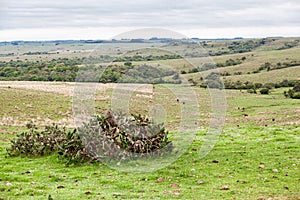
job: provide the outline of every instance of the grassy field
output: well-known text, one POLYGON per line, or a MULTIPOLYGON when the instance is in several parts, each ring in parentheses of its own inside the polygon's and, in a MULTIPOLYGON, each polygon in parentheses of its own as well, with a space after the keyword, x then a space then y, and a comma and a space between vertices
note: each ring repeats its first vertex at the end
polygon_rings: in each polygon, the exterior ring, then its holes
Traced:
POLYGON ((270 127, 266 128, 249 126, 245 128, 225 129, 211 153, 203 159, 200 159, 197 150, 201 144, 201 140, 195 140, 185 154, 166 168, 154 172, 142 173, 129 173, 115 171, 101 164, 87 164, 80 166, 65 167, 61 161, 55 155, 41 158, 14 158, 6 157, 5 148, 11 135, 1 134, 1 147, 0 162, 2 167, 1 172, 0 197, 4 199, 46 199, 50 195, 55 199, 174 199, 269 199, 299 199, 299 170, 299 127, 270 127))
POLYGON ((259 73, 260 74, 246 74, 238 76, 232 76, 224 77, 224 80, 237 81, 242 81, 246 80, 251 82, 260 83, 270 83, 270 80, 272 80, 271 82, 279 83, 280 82, 288 78, 288 79, 293 80, 298 80, 300 76, 300 66, 297 66, 295 67, 286 68, 282 69, 274 70, 271 72, 267 72, 267 71, 259 73))
MULTIPOLYGON (((118 55, 126 52, 133 48, 138 48, 142 49, 153 46, 153 44, 145 44, 141 43, 139 44, 133 43, 135 44, 122 44, 118 43, 116 44, 112 43, 102 44, 101 45, 97 44, 66 44, 48 43, 44 44, 43 43, 39 44, 32 44, 16 45, 18 46, 12 45, 0 45, 0 50, 1 54, 7 54, 14 53, 14 56, 1 56, 0 60, 6 61, 15 60, 27 60, 32 61, 39 60, 50 60, 60 58, 73 58, 77 57, 80 58, 92 56, 103 55, 117 56, 118 55), (25 55, 29 52, 46 52, 49 54, 33 55, 25 55)), ((162 44, 154 44, 155 45, 159 46, 162 44)))
MULTIPOLYGON (((294 80, 298 80, 300 76, 299 71, 299 66, 291 67, 287 68, 268 71, 263 71, 259 73, 253 73, 253 71, 257 70, 260 66, 267 62, 274 64, 281 62, 288 62, 294 60, 300 60, 299 54, 300 48, 294 48, 285 50, 256 51, 248 53, 228 55, 225 55, 213 57, 211 62, 222 63, 229 59, 235 59, 239 58, 246 57, 246 60, 242 63, 238 65, 219 68, 218 71, 221 73, 227 72, 232 75, 224 77, 224 79, 229 80, 235 81, 239 80, 243 82, 245 80, 249 81, 265 83, 270 82, 279 82, 285 79, 294 80), (239 72, 243 75, 233 75, 239 72)), ((179 61, 171 60, 169 61, 164 61, 167 65, 172 66, 176 66, 181 69, 185 65, 187 70, 193 68, 186 63, 188 62, 183 60, 179 61)), ((202 58, 194 58, 190 60, 197 66, 203 64, 208 59, 202 58)), ((199 79, 199 73, 189 73, 182 76, 187 79, 191 78, 195 80, 199 79)), ((205 74, 209 74, 213 70, 209 70, 200 73, 205 74)))
MULTIPOLYGON (((75 83, 59 82, 0 81, 0 100, 1 104, 0 123, 0 200, 19 199, 166 199, 199 199, 300 200, 300 108, 299 100, 284 97, 283 92, 291 88, 272 88, 269 95, 251 94, 244 90, 225 90, 226 102, 222 101, 226 107, 226 114, 223 129, 212 149, 207 156, 202 157, 201 147, 209 142, 206 137, 210 129, 210 123, 214 114, 212 110, 212 90, 184 85, 160 84, 96 84, 93 109, 96 113, 114 107, 128 108, 130 113, 138 113, 155 116, 157 120, 165 121, 165 127, 170 133, 169 138, 176 142, 182 116, 190 116, 185 122, 191 123, 197 129, 188 147, 180 157, 157 171, 137 172, 122 172, 100 162, 66 166, 65 162, 57 154, 41 157, 9 157, 6 151, 15 135, 26 130, 25 125, 32 120, 39 128, 53 123, 70 128, 75 127, 73 112, 74 92, 80 86, 75 83), (195 111, 197 117, 191 117, 195 111)), ((267 71, 263 70, 258 73, 252 73, 267 61, 273 64, 300 60, 298 38, 269 38, 263 39, 200 41, 206 51, 213 54, 223 51, 222 55, 207 57, 197 57, 197 53, 201 52, 193 44, 173 42, 169 43, 148 43, 126 44, 119 43, 101 44, 60 44, 50 43, 38 45, 0 45, 1 54, 0 61, 19 60, 50 60, 54 58, 70 58, 103 55, 117 56, 154 55, 158 56, 180 52, 186 59, 175 59, 144 61, 132 61, 133 65, 147 64, 175 70, 179 72, 192 70, 208 62, 223 63, 230 59, 236 60, 245 57, 241 64, 219 68, 220 73, 228 72, 232 76, 224 76, 223 80, 266 83, 276 83, 285 79, 292 80, 299 80, 300 74, 299 66, 267 71), (247 52, 239 53, 232 52, 248 45, 253 41, 256 45, 247 52), (33 55, 26 55, 27 52, 45 51, 51 54, 33 55), (12 52, 14 56, 3 56, 12 52), (241 76, 233 74, 237 72, 242 72, 241 76), (229 50, 234 44, 237 49, 229 50)), ((201 78, 199 73, 180 74, 187 80, 191 78, 197 80, 201 78)), ((123 61, 114 64, 124 65, 123 61)), ((209 74, 209 70, 201 73, 209 74)), ((140 163, 142 168, 146 163, 140 163)))
MULTIPOLYGON (((299 104, 297 100, 283 98, 282 89, 273 90, 271 95, 259 95, 244 93, 234 90, 227 90, 226 95, 228 104, 227 108, 226 125, 215 146, 208 156, 200 159, 199 150, 204 141, 202 137, 206 134, 210 111, 210 96, 206 89, 194 88, 198 98, 201 114, 198 122, 200 129, 195 140, 183 156, 167 167, 157 171, 144 173, 120 172, 112 169, 100 163, 66 167, 63 162, 55 155, 37 158, 7 157, 5 148, 9 146, 9 141, 25 127, 14 124, 4 124, 0 127, 1 133, 0 163, 2 167, 0 182, 0 199, 47 199, 50 194, 53 199, 159 199, 266 199, 299 199, 300 164, 299 151, 299 104), (237 108, 245 108, 244 112, 237 108)), ((31 89, 18 88, 11 84, 11 88, 1 87, 1 98, 10 99, 14 101, 1 101, 8 103, 3 104, 6 117, 17 117, 20 122, 36 118, 38 116, 43 119, 50 115, 53 122, 60 123, 63 116, 59 112, 67 112, 71 110, 70 97, 56 93, 55 89, 46 91, 39 91, 31 89), (13 111, 16 106, 26 110, 22 112, 13 111), (28 103, 35 105, 31 110, 25 108, 28 103), (25 100, 30 96, 30 103, 25 100), (26 116, 19 115, 26 112, 26 116)), ((163 85, 156 85, 154 89, 155 102, 163 105, 168 112, 167 127, 172 131, 177 124, 178 106, 174 94, 163 85)), ((109 99, 113 93, 113 84, 105 89, 97 91, 98 107, 111 107, 109 99)), ((148 100, 141 92, 135 91, 132 96, 133 110, 140 110, 142 102, 148 100)), ((45 122, 36 120, 41 127, 45 122)), ((72 84, 65 84, 65 87, 73 87, 72 84)), ((51 86, 55 88, 55 84, 51 86)), ((72 118, 71 114, 68 118, 72 118)))
POLYGON ((46 125, 55 122, 62 125, 69 123, 72 113, 71 106, 71 99, 63 95, 56 94, 50 93, 40 93, 39 91, 29 90, 18 88, 0 88, 0 98, 2 106, 0 117, 1 119, 0 125, 6 125, 17 126, 24 125, 32 120, 34 123, 46 125))
MULTIPOLYGON (((218 56, 204 57, 195 57, 197 58, 186 57, 183 59, 175 59, 152 61, 137 61, 132 63, 136 65, 149 64, 152 66, 160 66, 180 72, 184 71, 188 72, 188 71, 201 66, 206 63, 224 63, 230 59, 240 59, 245 56, 245 60, 240 64, 232 66, 222 67, 217 70, 221 73, 229 73, 231 76, 225 76, 223 80, 238 81, 242 82, 247 81, 253 82, 266 83, 270 82, 277 83, 282 81, 286 79, 293 80, 299 80, 300 74, 299 66, 296 66, 268 71, 264 70, 258 73, 252 73, 266 63, 270 63, 274 65, 278 63, 288 63, 294 61, 300 61, 299 51, 300 51, 299 46, 287 49, 280 50, 276 50, 277 44, 271 47, 270 43, 268 48, 259 48, 253 51, 244 53, 228 54, 218 56), (242 73, 241 75, 237 75, 234 73, 242 73)), ((207 70, 200 73, 189 73, 180 75, 187 80, 189 79, 198 80, 202 77, 200 76, 205 76, 215 70, 207 70)), ((173 48, 173 52, 177 52, 173 48)), ((210 49, 206 49, 207 51, 210 49)))

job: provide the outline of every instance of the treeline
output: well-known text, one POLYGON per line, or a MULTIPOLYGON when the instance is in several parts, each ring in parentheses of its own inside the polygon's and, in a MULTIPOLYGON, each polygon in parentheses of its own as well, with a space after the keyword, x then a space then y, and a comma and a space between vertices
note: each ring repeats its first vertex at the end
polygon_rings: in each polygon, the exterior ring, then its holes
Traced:
POLYGON ((131 56, 119 57, 115 58, 113 62, 124 62, 141 61, 147 61, 160 60, 177 59, 183 58, 179 55, 159 55, 155 56, 151 55, 145 56, 137 55, 133 55, 135 56, 131 56))
POLYGON ((249 52, 260 46, 264 45, 266 43, 267 39, 263 38, 265 39, 263 39, 256 41, 252 40, 244 41, 235 41, 231 43, 228 47, 231 53, 240 53, 249 52))
POLYGON ((156 84, 167 83, 180 84, 181 80, 179 74, 175 71, 171 69, 170 69, 155 67, 148 65, 144 64, 135 67, 131 69, 127 72, 121 76, 118 82, 127 83, 145 83, 156 84))
MULTIPOLYGON (((100 59, 96 58, 88 58, 76 59, 60 58, 58 59, 53 59, 50 61, 20 61, 0 62, 0 80, 21 81, 65 81, 69 82, 80 81, 87 81, 109 83, 123 82, 130 83, 181 83, 179 75, 176 71, 169 69, 162 68, 158 66, 156 67, 144 64, 135 66, 130 62, 126 62, 122 65, 111 64, 107 66, 96 65, 90 63, 95 63, 100 59), (79 71, 81 75, 78 77, 79 71)), ((108 58, 100 58, 103 59, 110 59, 108 58)))
MULTIPOLYGON (((251 72, 246 73, 248 74, 252 74, 251 73, 255 74, 256 73, 260 73, 264 71, 269 71, 281 69, 286 68, 298 66, 300 66, 300 61, 292 60, 294 61, 286 62, 279 62, 275 64, 274 64, 267 62, 266 62, 263 64, 257 69, 251 72)), ((232 74, 228 72, 225 71, 219 74, 222 76, 227 76, 238 75, 242 75, 243 73, 241 71, 237 72, 235 72, 232 74)))
MULTIPOLYGON (((270 44, 278 39, 272 38, 263 38, 261 39, 257 39, 245 40, 241 39, 241 40, 238 39, 230 42, 229 39, 227 44, 221 45, 217 43, 211 43, 211 41, 201 41, 200 44, 202 46, 206 49, 208 50, 208 55, 211 56, 216 56, 232 54, 250 52, 266 44, 270 44)), ((285 42, 282 47, 277 48, 276 50, 279 50, 288 49, 296 46, 299 45, 299 40, 289 42, 285 42)), ((201 57, 201 54, 198 54, 194 52, 187 52, 184 56, 191 57, 201 57)))
POLYGON ((200 67, 196 67, 187 71, 183 70, 181 70, 181 74, 194 73, 195 73, 212 69, 225 67, 238 65, 242 63, 247 59, 244 55, 242 58, 233 59, 231 58, 222 63, 205 63, 201 66, 200 67))
MULTIPOLYGON (((264 39, 256 40, 246 40, 234 41, 227 46, 227 48, 222 47, 222 49, 217 51, 209 50, 209 55, 212 56, 217 56, 229 54, 241 53, 250 52, 263 45, 274 42, 277 39, 271 38, 262 38, 264 39)), ((290 42, 285 42, 282 46, 276 49, 277 50, 282 50, 289 49, 295 47, 299 45, 299 40, 295 40, 290 42)), ((210 44, 204 43, 201 44, 205 47, 212 48, 214 48, 214 44, 208 45, 210 44)))
POLYGON ((259 83, 255 83, 247 81, 243 82, 239 81, 234 82, 232 81, 225 81, 224 84, 225 88, 228 89, 237 89, 241 90, 250 89, 257 90, 255 89, 265 88, 270 89, 275 88, 290 87, 294 87, 298 81, 296 80, 284 80, 278 83, 264 83, 266 84, 259 83))
POLYGON ((38 52, 34 52, 28 51, 30 52, 23 53, 23 55, 38 55, 53 54, 57 54, 60 52, 54 52, 56 53, 52 52, 52 53, 45 51, 41 52, 37 51, 38 52))
MULTIPOLYGON (((268 42, 270 42, 269 39, 263 38, 264 39, 256 40, 245 40, 235 41, 231 42, 228 46, 225 46, 228 48, 224 48, 223 46, 222 50, 215 51, 215 52, 212 50, 209 51, 209 55, 212 56, 218 56, 222 55, 231 54, 241 53, 250 52, 263 45, 267 43, 268 42)), ((213 43, 211 46, 207 45, 204 45, 204 47, 209 47, 214 48, 214 47, 213 43)))
MULTIPOLYGON (((280 82, 276 83, 264 83, 266 84, 260 83, 255 83, 248 81, 243 82, 238 80, 239 81, 224 81, 224 83, 221 79, 221 75, 218 73, 214 72, 210 74, 204 79, 202 77, 202 82, 198 84, 201 87, 205 88, 210 87, 208 88, 229 89, 246 90, 250 93, 256 93, 258 89, 259 90, 262 90, 263 93, 269 93, 267 90, 274 88, 290 87, 294 87, 300 84, 300 80, 284 80, 280 82)), ((193 85, 197 85, 196 81, 191 80, 188 81, 195 84, 193 85)), ((294 89, 294 92, 297 93, 299 89, 294 89)))
POLYGON ((274 64, 267 62, 266 62, 260 66, 257 70, 253 71, 253 73, 258 73, 265 70, 268 71, 281 69, 291 67, 298 66, 300 65, 300 61, 298 59, 298 61, 296 60, 292 60, 294 61, 286 62, 279 62, 275 64, 274 64))
MULTIPOLYGON (((243 57, 235 59, 231 58, 222 63, 215 63, 217 64, 211 63, 204 63, 202 66, 193 68, 187 71, 185 70, 181 70, 181 74, 195 73, 210 70, 212 69, 225 67, 238 65, 243 63, 247 58, 244 55, 243 57)), ((266 62, 263 64, 257 69, 251 72, 246 73, 248 74, 255 73, 259 73, 263 71, 269 71, 281 69, 290 67, 299 66, 300 66, 300 61, 298 60, 293 60, 289 62, 279 62, 275 64, 275 63, 266 62)), ((243 74, 241 71, 237 72, 231 73, 225 71, 219 74, 222 76, 242 75, 243 74)))
POLYGON ((126 63, 122 66, 116 65, 110 65, 106 67, 101 67, 93 65, 90 65, 86 67, 81 68, 80 75, 80 79, 77 79, 77 81, 95 81, 103 83, 141 83, 156 84, 167 83, 180 84, 181 82, 180 76, 177 72, 170 69, 167 69, 144 64, 136 66, 126 63))
POLYGON ((299 44, 299 40, 295 40, 291 42, 285 42, 283 46, 276 49, 279 50, 283 50, 292 48, 298 45, 299 44))
POLYGON ((79 69, 78 65, 82 64, 83 60, 79 59, 57 58, 59 59, 53 59, 50 61, 15 61, 11 60, 10 62, 0 62, 0 80, 8 80, 29 81, 75 81, 76 75, 79 69))

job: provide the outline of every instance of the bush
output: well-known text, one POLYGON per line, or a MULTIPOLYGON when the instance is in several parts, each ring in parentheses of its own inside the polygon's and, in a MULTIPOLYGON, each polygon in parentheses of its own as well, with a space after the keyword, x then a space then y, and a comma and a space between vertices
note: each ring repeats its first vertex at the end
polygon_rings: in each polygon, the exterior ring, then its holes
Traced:
POLYGON ((291 97, 294 99, 300 99, 300 93, 296 93, 291 97))
POLYGON ((258 89, 262 87, 264 85, 261 83, 256 83, 254 84, 255 88, 257 88, 258 89))
POLYGON ((275 84, 273 83, 266 83, 265 85, 264 83, 264 88, 271 89, 275 87, 275 84))
POLYGON ((224 87, 224 85, 221 78, 220 79, 220 74, 215 72, 213 72, 209 74, 205 79, 205 84, 210 88, 214 88, 223 89, 224 87))
POLYGON ((300 92, 300 82, 299 82, 295 84, 292 90, 295 92, 300 92))
POLYGON ((263 94, 269 94, 270 92, 271 91, 267 88, 262 88, 261 90, 260 88, 260 93, 263 94))
POLYGON ((171 143, 168 139, 168 132, 166 132, 162 124, 155 124, 147 118, 140 115, 133 115, 129 117, 121 113, 117 114, 112 114, 109 110, 105 115, 99 116, 93 119, 78 130, 83 140, 86 147, 96 158, 100 157, 103 158, 107 157, 112 158, 125 159, 134 157, 138 157, 156 154, 162 155, 164 153, 163 148, 170 144, 166 150, 170 150, 171 143))
POLYGON ((168 138, 168 132, 164 129, 163 124, 156 124, 152 122, 147 118, 140 115, 132 115, 130 118, 122 114, 113 114, 109 111, 104 115, 99 115, 94 117, 87 123, 77 129, 67 131, 65 127, 61 128, 56 125, 47 126, 42 130, 37 129, 34 125, 30 124, 27 126, 29 130, 17 135, 16 139, 11 141, 11 145, 7 150, 8 155, 13 156, 25 155, 26 156, 36 156, 49 155, 57 152, 61 158, 66 159, 66 165, 96 160, 100 158, 114 158, 126 160, 126 159, 153 155, 162 155, 167 151, 172 150, 172 144, 168 138))
POLYGON ((199 72, 198 68, 197 67, 192 69, 191 69, 187 72, 190 73, 195 73, 199 72))
POLYGON ((288 97, 296 99, 300 99, 300 82, 296 82, 293 88, 287 91, 284 91, 284 96, 287 98, 288 97))
POLYGON ((11 142, 11 146, 7 149, 7 153, 11 156, 25 155, 28 156, 37 156, 48 155, 56 151, 57 145, 57 144, 61 144, 64 140, 66 131, 64 127, 62 128, 58 127, 57 125, 47 126, 46 126, 44 130, 39 130, 32 124, 27 124, 27 128, 30 130, 17 135, 16 139, 12 140, 11 142))
POLYGON ((248 89, 247 92, 251 94, 255 93, 256 94, 257 93, 255 89, 248 89))
POLYGON ((57 144, 57 151, 60 156, 65 159, 67 165, 85 162, 90 162, 96 160, 96 159, 89 151, 84 145, 76 129, 72 129, 74 130, 66 133, 64 140, 60 143, 57 144))

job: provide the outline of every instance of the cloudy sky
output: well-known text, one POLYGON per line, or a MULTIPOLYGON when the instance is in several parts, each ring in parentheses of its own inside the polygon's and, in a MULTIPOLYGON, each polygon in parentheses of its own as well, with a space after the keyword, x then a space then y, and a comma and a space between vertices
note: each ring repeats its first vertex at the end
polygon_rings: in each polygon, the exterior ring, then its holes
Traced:
POLYGON ((61 0, 57 1, 51 0, 0 0, 0 41, 19 40, 39 40, 62 39, 109 39, 123 32, 141 28, 164 28, 184 34, 188 37, 211 38, 236 37, 296 36, 300 36, 300 0, 125 0, 111 0, 107 1, 97 0, 61 0))

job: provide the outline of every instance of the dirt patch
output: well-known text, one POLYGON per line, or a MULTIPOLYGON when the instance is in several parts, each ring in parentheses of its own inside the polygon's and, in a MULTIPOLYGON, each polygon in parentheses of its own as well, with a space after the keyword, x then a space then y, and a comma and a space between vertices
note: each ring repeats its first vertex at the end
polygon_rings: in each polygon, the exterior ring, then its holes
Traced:
MULTIPOLYGON (((14 89, 21 89, 26 91, 24 92, 34 91, 65 95, 67 99, 67 97, 73 97, 74 94, 78 95, 78 93, 74 93, 74 89, 76 90, 75 92, 82 92, 79 90, 91 89, 92 91, 96 90, 95 101, 107 101, 111 99, 111 92, 120 92, 124 94, 130 94, 133 96, 139 95, 139 99, 149 99, 153 98, 153 86, 149 84, 121 84, 85 83, 59 82, 51 82, 17 81, 0 81, 0 90, 1 88, 8 92, 14 89)), ((74 118, 73 114, 71 110, 67 113, 60 113, 57 110, 60 119, 54 120, 49 115, 41 116, 35 116, 39 114, 32 113, 35 117, 34 118, 25 111, 21 111, 17 105, 10 105, 14 107, 14 111, 18 112, 17 116, 10 113, 3 113, 2 118, 0 118, 0 125, 23 126, 30 121, 33 121, 35 124, 40 126, 47 125, 54 123, 59 125, 63 125, 69 127, 74 127, 74 118)), ((26 109, 31 109, 36 105, 29 103, 26 104, 26 109)), ((34 96, 28 96, 28 99, 33 98, 37 98, 34 96)))
MULTIPOLYGON (((80 89, 80 87, 87 83, 83 83, 65 82, 56 82, 24 81, 0 81, 0 87, 7 88, 9 87, 14 88, 19 88, 39 91, 46 92, 50 92, 58 94, 60 94, 68 96, 73 96, 74 92, 74 88, 80 89)), ((146 93, 153 93, 153 89, 152 85, 148 84, 125 84, 107 83, 109 84, 98 83, 92 84, 88 83, 92 86, 90 87, 95 87, 96 91, 98 92, 102 92, 107 90, 108 89, 113 89, 120 88, 123 90, 127 85, 126 90, 130 91, 135 90, 139 92, 146 93)))
POLYGON ((33 122, 33 124, 40 126, 45 126, 53 124, 56 124, 61 126, 65 126, 71 128, 75 127, 73 117, 61 118, 63 119, 55 120, 51 120, 53 119, 39 117, 30 119, 26 121, 23 120, 25 119, 21 119, 17 117, 13 117, 6 116, 2 117, 0 122, 0 126, 12 126, 21 127, 25 127, 27 123, 31 122, 29 121, 33 122))

